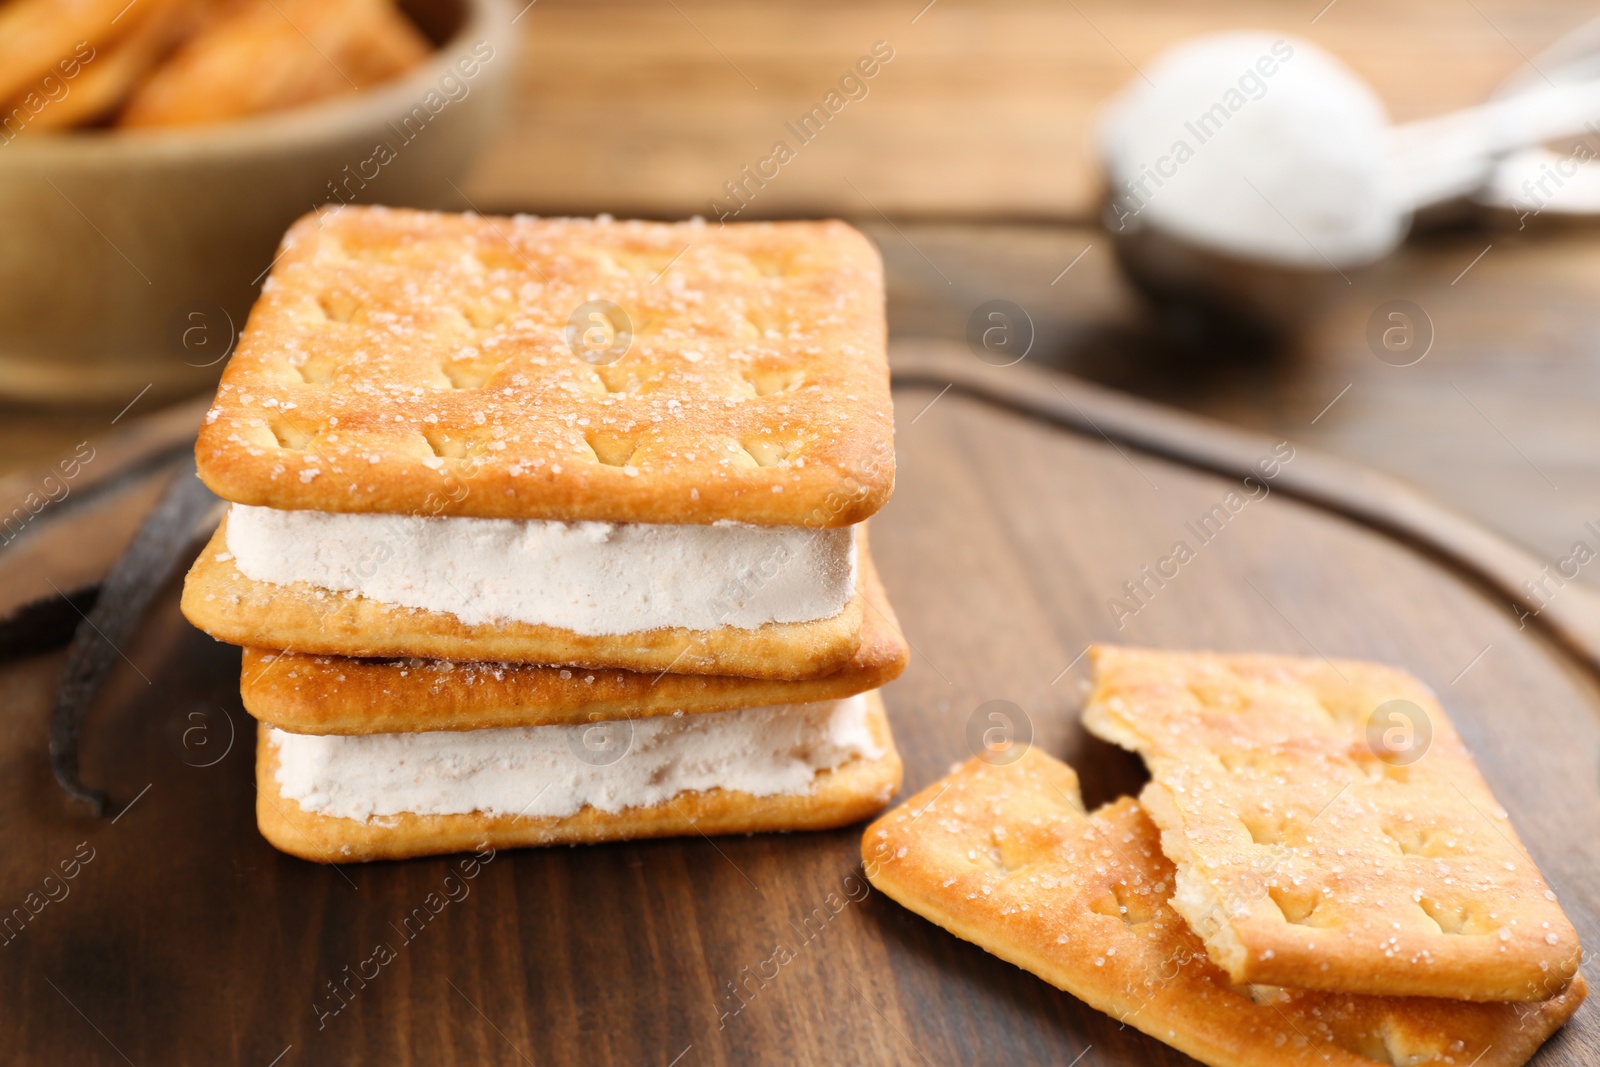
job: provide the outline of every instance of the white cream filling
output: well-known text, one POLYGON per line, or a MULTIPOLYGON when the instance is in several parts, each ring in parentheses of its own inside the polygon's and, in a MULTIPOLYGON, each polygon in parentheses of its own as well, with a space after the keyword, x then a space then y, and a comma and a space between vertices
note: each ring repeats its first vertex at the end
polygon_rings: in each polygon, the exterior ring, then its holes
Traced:
POLYGON ((672 627, 700 630, 807 622, 837 616, 855 593, 855 548, 852 528, 764 527, 726 523, 711 525, 624 524, 292 511, 234 504, 229 513, 225 541, 237 567, 249 579, 276 584, 300 582, 393 605, 449 613, 469 626, 505 620, 558 627, 586 635, 622 634, 672 627))
POLYGON ((818 772, 835 768, 854 758, 877 759, 884 754, 871 732, 865 695, 840 700, 714 713, 599 722, 579 725, 371 735, 313 736, 268 729, 278 757, 277 782, 283 796, 316 814, 364 820, 404 813, 569 816, 588 806, 607 812, 662 803, 684 792, 721 788, 762 796, 810 793, 818 772))

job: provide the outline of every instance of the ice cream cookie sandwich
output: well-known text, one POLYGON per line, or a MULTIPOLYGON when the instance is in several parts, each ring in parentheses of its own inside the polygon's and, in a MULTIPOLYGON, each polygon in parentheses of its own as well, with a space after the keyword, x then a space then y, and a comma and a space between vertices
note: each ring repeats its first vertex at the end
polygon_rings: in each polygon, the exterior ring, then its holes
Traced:
POLYGON ((498 661, 782 679, 812 678, 844 669, 858 649, 864 610, 856 594, 857 546, 853 530, 888 498, 894 474, 880 259, 869 241, 843 223, 682 224, 506 218, 348 207, 302 219, 288 233, 196 443, 200 477, 234 507, 185 583, 184 613, 203 630, 240 645, 316 654, 498 661))

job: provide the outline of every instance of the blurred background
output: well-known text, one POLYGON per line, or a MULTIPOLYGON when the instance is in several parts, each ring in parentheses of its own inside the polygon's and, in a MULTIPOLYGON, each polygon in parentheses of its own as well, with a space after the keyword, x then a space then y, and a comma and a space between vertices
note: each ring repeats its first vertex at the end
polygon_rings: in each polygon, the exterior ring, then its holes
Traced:
MULTIPOLYGON (((1119 265, 1116 236, 1102 224, 1106 185, 1095 124, 1110 98, 1141 81, 1167 48, 1204 33, 1251 28, 1320 45, 1371 86, 1395 124, 1482 104, 1508 81, 1551 81, 1540 54, 1595 16, 1584 3, 1467 0, 1252 2, 872 0, 742 3, 725 0, 534 0, 222 4, 121 0, 63 30, 63 3, 0 2, 0 75, 44 54, 57 65, 0 83, 15 97, 0 137, 0 474, 31 470, 71 453, 76 442, 211 386, 286 223, 322 203, 367 202, 544 214, 757 218, 843 216, 877 240, 888 268, 891 338, 968 342, 975 312, 1005 300, 1011 329, 1027 323, 1030 362, 1348 457, 1400 476, 1555 562, 1600 518, 1600 232, 1580 213, 1457 206, 1426 212, 1394 254, 1342 270, 1315 298, 1270 292, 1271 324, 1219 322, 1151 300, 1119 265), (1372 338, 1398 305, 1418 338, 1402 359, 1372 338), (89 40, 97 56, 70 78, 58 59, 89 40), (114 65, 123 75, 109 90, 89 80, 114 65)), ((30 491, 19 473, 5 482, 7 498, 30 491)))

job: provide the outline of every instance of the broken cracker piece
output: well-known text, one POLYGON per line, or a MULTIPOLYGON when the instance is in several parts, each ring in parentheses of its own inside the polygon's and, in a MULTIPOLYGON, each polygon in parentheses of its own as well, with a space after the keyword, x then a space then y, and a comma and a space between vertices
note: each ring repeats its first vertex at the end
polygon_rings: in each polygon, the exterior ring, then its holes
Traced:
POLYGON ((1171 652, 1104 646, 1091 650, 1096 682, 1083 716, 1089 732, 1142 754, 1153 777, 1139 800, 1162 833, 1162 847, 1178 868, 1174 907, 1204 940, 1211 958, 1236 981, 1378 995, 1436 996, 1478 1001, 1541 1000, 1559 993, 1576 972, 1581 956, 1577 934, 1428 687, 1405 672, 1377 664, 1282 656, 1171 652))
POLYGON ((1214 1067, 1373 1067, 1378 1064, 1514 1067, 1523 1063, 1567 1020, 1586 995, 1583 979, 1577 975, 1558 995, 1539 1003, 1481 1003, 1410 997, 1370 997, 1265 987, 1236 987, 1208 957, 1204 945, 1166 901, 1174 884, 1174 867, 1161 850, 1158 830, 1136 802, 1126 797, 1085 815, 1072 768, 1032 749, 1016 762, 1002 767, 974 759, 870 825, 863 839, 864 869, 874 885, 900 904, 1110 1015, 1214 1067))

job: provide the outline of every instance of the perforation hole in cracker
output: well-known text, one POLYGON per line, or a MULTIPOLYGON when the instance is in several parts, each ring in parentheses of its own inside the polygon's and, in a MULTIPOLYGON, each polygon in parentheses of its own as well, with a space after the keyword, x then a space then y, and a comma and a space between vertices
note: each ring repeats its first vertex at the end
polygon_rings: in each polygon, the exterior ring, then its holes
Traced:
POLYGON ((1281 913, 1285 922, 1289 924, 1316 927, 1324 927, 1337 924, 1330 912, 1323 907, 1324 899, 1321 893, 1309 887, 1301 887, 1274 885, 1267 888, 1267 897, 1281 913))
POLYGON ((734 441, 724 444, 721 459, 722 463, 740 469, 759 469, 762 465, 759 459, 748 450, 740 442, 734 441))
POLYGON ((496 329, 509 318, 510 308, 494 304, 484 303, 471 303, 461 307, 460 312, 470 325, 476 329, 486 331, 496 329))
POLYGON ((475 439, 461 432, 455 432, 439 427, 431 427, 422 434, 434 456, 443 459, 459 459, 476 458, 486 454, 489 442, 475 439))
POLYGON ((966 852, 966 857, 971 865, 995 871, 1003 875, 1010 873, 998 842, 991 837, 986 843, 969 848, 966 852))
POLYGON ((265 421, 258 420, 253 423, 239 427, 234 439, 234 445, 243 447, 246 453, 252 456, 264 456, 282 449, 281 443, 265 421))
POLYGON ((1468 936, 1480 936, 1493 933, 1498 927, 1493 921, 1469 906, 1458 902, 1445 902, 1424 895, 1417 903, 1428 919, 1445 935, 1468 936))
POLYGON ((289 419, 277 419, 270 423, 270 429, 279 447, 287 450, 300 451, 304 450, 314 435, 311 431, 289 419))
POLYGON ((1240 820, 1253 843, 1259 845, 1272 845, 1285 843, 1287 821, 1284 816, 1272 813, 1251 813, 1241 816, 1240 820))
POLYGON ((350 323, 365 322, 364 306, 352 295, 342 290, 329 290, 320 294, 317 299, 317 304, 327 321, 337 323, 350 323))
POLYGON ((1160 907, 1147 887, 1142 891, 1133 889, 1124 882, 1113 883, 1108 892, 1091 903, 1090 910, 1120 920, 1129 928, 1148 922, 1156 917, 1160 907))
POLYGON ((630 467, 630 461, 638 450, 638 442, 633 439, 598 433, 586 435, 585 441, 597 462, 604 465, 622 468, 630 467))
POLYGON ((501 367, 501 362, 497 359, 485 357, 475 349, 469 349, 442 364, 440 370, 454 389, 476 389, 484 387, 501 367))
POLYGON ((1453 855, 1460 847, 1460 838, 1457 834, 1436 829, 1401 822, 1386 826, 1384 832, 1401 854, 1435 858, 1453 855))
POLYGON ((1358 770, 1368 782, 1375 785, 1387 782, 1403 785, 1411 781, 1411 767, 1394 763, 1373 752, 1363 742, 1351 746, 1350 755, 1358 770))
POLYGON ((747 305, 735 321, 735 332, 741 337, 751 340, 777 340, 786 336, 792 328, 793 324, 788 314, 760 305, 747 305))
POLYGON ((597 365, 590 368, 589 380, 597 384, 597 392, 610 394, 643 395, 654 391, 656 379, 641 375, 637 367, 625 358, 614 363, 597 365))
POLYGON ((800 388, 806 381, 804 370, 796 368, 764 371, 756 370, 745 371, 742 378, 751 388, 755 396, 770 396, 794 391, 800 388))
POLYGON ((792 453, 790 445, 774 438, 762 436, 747 440, 743 446, 744 450, 760 467, 775 467, 789 459, 792 453))
POLYGON ((1015 876, 1041 859, 1041 852, 1027 843, 1006 835, 1005 827, 995 827, 986 848, 972 850, 968 857, 977 865, 986 864, 1002 877, 1015 876))
POLYGON ((305 355, 303 359, 294 366, 301 381, 305 384, 321 384, 330 381, 334 376, 340 364, 336 356, 329 353, 312 352, 305 355))

